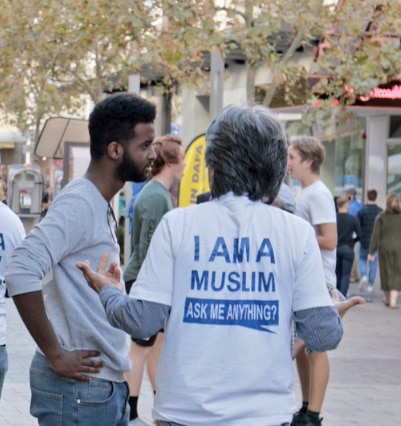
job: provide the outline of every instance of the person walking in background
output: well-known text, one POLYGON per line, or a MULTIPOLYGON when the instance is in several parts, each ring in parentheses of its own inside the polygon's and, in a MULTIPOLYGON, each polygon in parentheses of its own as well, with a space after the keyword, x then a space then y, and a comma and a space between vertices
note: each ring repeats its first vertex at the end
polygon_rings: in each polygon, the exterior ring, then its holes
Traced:
POLYGON ((355 217, 356 217, 358 213, 361 209, 363 205, 363 203, 357 199, 357 192, 355 188, 353 187, 348 189, 347 189, 345 194, 349 201, 349 214, 355 217))
POLYGON ((373 262, 375 253, 377 250, 380 268, 380 276, 381 288, 384 292, 384 304, 389 307, 395 309, 397 308, 397 301, 401 287, 401 209, 399 196, 395 193, 390 193, 387 198, 385 211, 377 216, 370 242, 368 260, 373 262))
POLYGON ((129 421, 128 388, 125 375, 131 368, 127 335, 109 324, 98 296, 94 297, 80 272, 75 273, 77 260, 86 259, 94 264, 105 250, 110 254, 110 260, 119 266, 119 246, 117 240, 117 225, 110 202, 127 181, 144 181, 155 157, 152 145, 154 135, 155 105, 131 93, 119 93, 108 97, 96 104, 89 117, 90 153, 91 159, 85 175, 70 182, 55 198, 43 219, 14 251, 7 267, 5 279, 9 291, 25 324, 38 346, 33 358, 30 371, 31 400, 30 411, 40 425, 104 425, 127 426, 129 421), (52 279, 42 287, 42 279, 52 269, 52 279))
MULTIPOLYGON (((350 203, 349 210, 349 214, 356 217, 361 208, 362 208, 363 204, 362 202, 358 200, 357 196, 357 192, 355 188, 351 187, 346 190, 345 194, 348 199, 350 203)), ((350 282, 359 282, 361 277, 359 269, 359 242, 357 242, 354 247, 354 259, 351 271, 350 282)))
POLYGON ((374 253, 374 257, 372 261, 368 261, 369 247, 370 241, 374 226, 375 220, 378 214, 382 212, 382 209, 375 203, 377 198, 377 192, 374 188, 367 191, 367 200, 357 215, 361 227, 362 235, 360 240, 359 263, 359 269, 361 277, 359 288, 363 291, 367 283, 367 291, 372 292, 376 276, 378 259, 377 252, 374 253))
MULTIPOLYGON (((124 278, 127 292, 129 292, 137 277, 140 268, 146 256, 151 239, 156 228, 165 213, 173 209, 173 205, 170 192, 170 188, 181 180, 186 164, 184 159, 185 155, 180 137, 171 135, 165 135, 155 139, 153 145, 156 153, 156 157, 153 163, 152 170, 153 179, 148 182, 141 191, 135 203, 134 212, 133 235, 133 251, 124 272, 124 278)), ((155 377, 163 341, 163 335, 162 331, 147 339, 132 339, 130 355, 133 365, 131 372, 127 374, 130 393, 129 400, 131 410, 130 421, 138 418, 137 405, 145 364, 147 364, 148 375, 154 391, 156 391, 155 377)))
POLYGON ((52 201, 53 197, 53 194, 50 185, 48 184, 43 194, 42 201, 42 208, 41 215, 43 218, 46 214, 52 201))
POLYGON ((134 209, 135 203, 141 191, 145 185, 146 181, 142 182, 132 182, 131 187, 132 185, 132 196, 129 201, 126 207, 125 211, 125 215, 128 219, 129 221, 128 232, 131 237, 131 246, 132 244, 132 235, 133 229, 134 213, 134 209))
POLYGON ((224 109, 210 125, 206 133, 207 144, 206 155, 212 199, 208 202, 172 210, 164 216, 154 234, 145 260, 129 298, 110 285, 117 282, 119 272, 113 268, 105 269, 106 255, 102 260, 97 273, 92 272, 87 262, 77 264, 93 287, 99 292, 110 320, 115 325, 138 337, 145 337, 159 330, 167 320, 164 343, 157 375, 157 389, 153 414, 162 426, 171 424, 209 426, 232 425, 288 425, 296 408, 296 401, 292 390, 293 374, 291 355, 291 322, 294 317, 297 330, 309 348, 318 352, 335 348, 341 339, 342 331, 341 320, 327 292, 319 250, 313 228, 301 218, 270 205, 276 197, 286 172, 287 158, 287 140, 285 131, 277 119, 265 108, 259 105, 251 107, 230 106, 224 109))
POLYGON ((351 271, 354 259, 354 246, 356 242, 361 239, 361 230, 359 222, 357 218, 349 214, 349 201, 346 196, 336 198, 337 211, 337 236, 338 240, 336 254, 336 266, 337 288, 346 298, 348 291, 351 271))
POLYGON ((8 356, 6 346, 6 306, 5 302, 6 288, 4 277, 7 263, 14 248, 25 238, 25 229, 20 219, 7 205, 0 201, 0 398, 2 391, 3 385, 6 373, 8 369, 8 356))

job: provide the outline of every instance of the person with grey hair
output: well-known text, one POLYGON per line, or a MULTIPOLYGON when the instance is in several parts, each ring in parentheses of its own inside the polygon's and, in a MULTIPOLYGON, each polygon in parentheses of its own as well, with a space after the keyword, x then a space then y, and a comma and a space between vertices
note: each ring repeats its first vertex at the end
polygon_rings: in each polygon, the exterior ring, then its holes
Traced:
POLYGON ((115 264, 107 265, 107 252, 102 257, 96 273, 86 261, 78 263, 90 286, 98 292, 111 324, 139 338, 147 338, 165 326, 165 338, 156 379, 157 389, 152 416, 163 426, 182 425, 203 426, 245 424, 269 426, 289 425, 296 409, 296 403, 292 388, 294 379, 291 356, 291 322, 294 317, 297 332, 314 351, 334 350, 342 338, 342 323, 326 289, 320 254, 313 229, 306 221, 272 205, 287 170, 287 138, 283 128, 274 115, 262 106, 245 107, 229 106, 223 110, 207 129, 206 161, 208 165, 212 198, 209 202, 173 210, 164 215, 154 234, 135 284, 127 297, 119 291, 118 284, 121 273, 115 264))

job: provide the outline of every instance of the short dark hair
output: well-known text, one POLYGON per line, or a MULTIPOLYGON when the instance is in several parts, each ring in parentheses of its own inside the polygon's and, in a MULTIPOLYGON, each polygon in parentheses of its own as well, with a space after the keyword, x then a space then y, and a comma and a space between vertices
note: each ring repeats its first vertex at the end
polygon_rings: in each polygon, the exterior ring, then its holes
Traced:
POLYGON ((213 181, 211 185, 211 194, 214 199, 231 191, 236 195, 246 195, 253 201, 264 199, 270 204, 274 201, 287 170, 287 155, 288 145, 285 130, 276 117, 266 108, 260 105, 242 107, 234 106, 226 107, 208 127, 206 134, 207 145, 205 157, 207 166, 213 170, 213 181))
POLYGON ((375 189, 369 189, 371 190, 367 190, 367 196, 368 200, 374 202, 377 198, 378 193, 377 192, 375 189))
POLYGON ((125 92, 111 95, 96 104, 89 117, 89 121, 88 126, 90 138, 90 154, 93 159, 98 159, 102 157, 109 144, 114 141, 119 143, 124 146, 128 144, 135 136, 135 126, 140 123, 152 123, 156 115, 156 109, 155 105, 143 98, 135 94, 125 92))
POLYGON ((151 172, 154 177, 159 174, 165 165, 170 163, 175 164, 179 162, 178 158, 181 151, 180 148, 182 145, 182 141, 180 137, 175 135, 167 134, 156 138, 153 143, 156 155, 156 158, 153 162, 152 170, 151 172))
POLYGON ((349 203, 349 201, 348 197, 344 196, 340 196, 336 198, 336 205, 337 209, 341 209, 345 204, 349 203))

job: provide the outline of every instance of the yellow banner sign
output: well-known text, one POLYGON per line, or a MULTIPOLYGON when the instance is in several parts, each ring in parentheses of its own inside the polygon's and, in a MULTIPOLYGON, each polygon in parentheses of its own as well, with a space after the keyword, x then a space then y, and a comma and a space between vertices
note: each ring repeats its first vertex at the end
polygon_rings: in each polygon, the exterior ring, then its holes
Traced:
POLYGON ((196 199, 199 194, 210 191, 208 177, 205 159, 206 141, 205 133, 194 139, 187 148, 185 154, 186 168, 182 179, 181 180, 178 193, 178 207, 185 207, 196 203, 196 199))

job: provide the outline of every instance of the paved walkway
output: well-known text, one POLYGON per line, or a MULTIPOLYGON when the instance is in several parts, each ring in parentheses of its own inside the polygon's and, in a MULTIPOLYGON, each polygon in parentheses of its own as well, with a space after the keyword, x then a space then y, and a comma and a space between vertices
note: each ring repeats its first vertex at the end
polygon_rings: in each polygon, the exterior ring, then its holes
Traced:
MULTIPOLYGON (((344 319, 345 335, 338 349, 330 353, 331 367, 331 376, 323 410, 324 426, 362 426, 401 425, 401 406, 400 402, 401 384, 401 309, 393 310, 385 307, 382 302, 382 293, 377 287, 377 282, 373 294, 363 294, 370 299, 370 303, 355 308, 348 313, 344 319)), ((7 299, 8 319, 8 336, 9 370, 6 378, 0 403, 0 426, 28 426, 37 424, 29 414, 29 402, 30 396, 28 380, 28 369, 35 346, 19 317, 12 301, 7 299)), ((152 425, 151 416, 152 394, 150 390, 149 382, 145 379, 139 404, 139 412, 144 424, 152 425)), ((350 288, 350 294, 360 294, 357 286, 353 283, 350 288)), ((296 378, 295 391, 299 400, 299 386, 296 378)))

